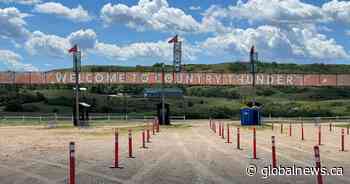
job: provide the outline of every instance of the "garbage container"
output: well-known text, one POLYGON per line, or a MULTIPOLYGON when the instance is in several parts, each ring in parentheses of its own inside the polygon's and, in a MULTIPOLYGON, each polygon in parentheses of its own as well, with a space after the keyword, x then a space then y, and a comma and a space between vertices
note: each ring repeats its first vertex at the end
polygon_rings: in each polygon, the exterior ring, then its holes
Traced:
POLYGON ((261 117, 260 112, 258 108, 254 108, 246 107, 248 108, 243 108, 240 110, 241 124, 242 125, 260 125, 261 121, 261 117))

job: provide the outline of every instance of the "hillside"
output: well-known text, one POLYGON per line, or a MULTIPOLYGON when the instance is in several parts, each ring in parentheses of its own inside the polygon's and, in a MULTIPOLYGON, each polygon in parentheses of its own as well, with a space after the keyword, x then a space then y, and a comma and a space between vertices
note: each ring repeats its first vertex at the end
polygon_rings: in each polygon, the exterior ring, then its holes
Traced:
MULTIPOLYGON (((292 63, 283 64, 262 62, 257 64, 257 72, 262 73, 314 73, 333 74, 337 74, 350 73, 350 65, 339 65, 313 64, 290 64, 292 63)), ((233 72, 242 73, 249 72, 249 63, 245 62, 234 62, 232 63, 210 64, 188 64, 183 66, 183 71, 192 72, 216 72, 214 73, 224 72, 228 73, 233 72)), ((161 64, 156 64, 152 66, 139 66, 131 67, 111 65, 106 66, 98 65, 90 65, 82 67, 82 71, 91 72, 102 72, 107 71, 111 72, 122 71, 161 71, 161 64)), ((170 71, 173 69, 171 65, 166 65, 166 71, 170 71)), ((57 71, 68 70, 72 70, 70 69, 58 69, 57 71)))
MULTIPOLYGON (((185 94, 185 98, 167 98, 167 103, 171 104, 171 115, 185 115, 189 118, 203 118, 214 117, 219 118, 238 117, 242 103, 250 100, 254 97, 260 102, 264 104, 264 115, 295 117, 304 116, 310 117, 317 116, 350 116, 350 88, 328 88, 310 87, 306 88, 288 87, 271 88, 265 87, 259 87, 253 92, 250 87, 202 87, 198 86, 194 87, 176 86, 183 89, 185 94)), ((0 114, 3 113, 15 112, 21 114, 22 112, 39 113, 49 113, 70 114, 72 110, 73 97, 72 86, 1 86, 0 91, 0 114)), ((149 88, 149 86, 141 85, 129 86, 131 85, 119 85, 107 86, 100 85, 96 86, 83 86, 88 88, 88 92, 84 92, 81 99, 92 105, 92 112, 99 113, 113 113, 122 114, 126 112, 131 115, 156 115, 155 107, 159 100, 158 98, 147 99, 143 97, 143 92, 145 88, 149 88), (120 96, 110 97, 109 94, 117 94, 123 92, 127 92, 127 97, 120 96)))
MULTIPOLYGON (((264 116, 284 116, 291 117, 306 116, 310 117, 315 116, 350 116, 350 88, 340 87, 267 87, 260 86, 253 90, 249 87, 239 86, 194 86, 170 85, 166 87, 175 87, 180 88, 184 91, 185 97, 181 99, 175 98, 168 98, 167 101, 171 106, 171 115, 185 115, 189 118, 205 118, 212 117, 219 118, 238 117, 240 109, 244 103, 250 100, 254 97, 260 102, 264 104, 264 108, 263 112, 264 116)), ((0 85, 0 114, 13 112, 20 113, 24 112, 37 113, 51 113, 70 114, 72 111, 72 85, 55 85, 39 86, 31 85, 27 86, 9 85, 0 85)), ((114 85, 84 85, 88 90, 82 95, 82 99, 92 105, 91 111, 97 113, 114 113, 121 114, 125 113, 137 115, 156 115, 155 107, 159 100, 158 98, 147 99, 143 97, 143 93, 146 88, 155 87, 160 87, 156 85, 151 86, 147 85, 114 85), (127 97, 120 96, 112 97, 108 95, 121 93, 128 93, 127 97)), ((264 63, 258 63, 258 72, 279 73, 324 73, 328 74, 341 73, 350 73, 350 65, 329 65, 317 64, 307 65, 264 63)), ((245 64, 239 63, 222 63, 224 64, 202 65, 186 65, 184 70, 196 72, 247 72, 249 67, 245 64)), ((83 71, 159 71, 161 66, 157 64, 153 66, 139 66, 133 67, 111 66, 84 66, 83 71)), ((167 70, 171 70, 171 66, 167 66, 167 70)))

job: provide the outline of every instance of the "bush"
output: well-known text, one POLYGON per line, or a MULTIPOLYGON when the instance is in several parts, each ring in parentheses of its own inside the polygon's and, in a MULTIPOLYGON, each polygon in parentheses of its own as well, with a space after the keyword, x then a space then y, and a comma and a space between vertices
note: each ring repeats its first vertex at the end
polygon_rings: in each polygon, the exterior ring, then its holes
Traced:
POLYGON ((70 108, 73 104, 73 100, 69 98, 62 96, 59 97, 50 99, 47 100, 47 104, 52 105, 65 106, 69 106, 70 108))
POLYGON ((190 96, 205 97, 219 97, 224 98, 239 99, 240 97, 239 93, 236 92, 238 91, 234 88, 220 87, 190 87, 186 89, 186 94, 190 96))
POLYGON ((21 105, 18 101, 14 101, 12 102, 11 102, 5 105, 4 111, 13 112, 22 112, 23 110, 23 108, 22 103, 21 105))
POLYGON ((275 90, 271 88, 261 88, 263 89, 258 89, 256 93, 258 96, 270 96, 276 93, 276 90, 275 90))
POLYGON ((34 105, 24 105, 23 108, 23 110, 21 111, 26 112, 40 112, 40 108, 38 106, 34 105))
POLYGON ((100 107, 102 108, 97 111, 104 113, 108 113, 112 112, 112 108, 109 106, 103 105, 105 106, 100 107))
POLYGON ((41 102, 39 101, 45 101, 43 102, 47 103, 47 99, 46 98, 42 93, 38 92, 36 92, 36 95, 37 101, 41 102))

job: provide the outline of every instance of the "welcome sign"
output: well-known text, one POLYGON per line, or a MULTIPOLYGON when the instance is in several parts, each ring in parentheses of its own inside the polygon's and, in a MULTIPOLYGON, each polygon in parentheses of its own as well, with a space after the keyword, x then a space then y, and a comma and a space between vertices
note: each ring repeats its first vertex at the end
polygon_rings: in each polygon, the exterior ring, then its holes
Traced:
MULTIPOLYGON (((272 74, 260 73, 256 75, 256 85, 279 86, 350 86, 350 74, 272 74)), ((180 73, 165 73, 164 79, 167 84, 201 85, 230 85, 235 86, 248 85, 252 85, 252 75, 245 73, 193 73, 184 72, 180 73)), ((83 84, 160 84, 162 80, 162 73, 158 72, 83 72, 79 74, 79 81, 83 84)), ((0 84, 73 84, 75 81, 75 76, 74 72, 0 72, 0 84)))

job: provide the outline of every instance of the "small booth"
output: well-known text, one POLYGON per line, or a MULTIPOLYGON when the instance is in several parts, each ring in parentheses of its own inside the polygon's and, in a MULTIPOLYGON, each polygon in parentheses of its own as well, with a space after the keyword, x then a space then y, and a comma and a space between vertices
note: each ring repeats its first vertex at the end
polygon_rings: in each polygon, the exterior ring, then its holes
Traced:
MULTIPOLYGON (((79 103, 79 126, 89 126, 89 114, 91 105, 88 104, 84 102, 80 102, 82 103, 79 103)), ((75 118, 75 107, 73 110, 73 115, 75 118)), ((75 120, 74 118, 74 125, 77 126, 78 126, 76 121, 75 120)))
POLYGON ((158 104, 157 105, 157 116, 160 124, 163 125, 170 125, 170 114, 169 109, 170 105, 168 104, 164 104, 165 107, 164 112, 165 110, 164 114, 164 118, 165 116, 164 121, 166 122, 163 122, 162 113, 162 104, 160 103, 158 104))
POLYGON ((262 105, 258 103, 255 103, 255 105, 252 105, 252 103, 248 103, 247 106, 244 107, 240 109, 240 113, 241 125, 261 125, 261 113, 262 105))
POLYGON ((178 98, 183 99, 183 92, 181 89, 177 88, 170 88, 160 89, 154 88, 156 89, 145 89, 144 93, 144 97, 146 98, 153 99, 159 99, 159 102, 161 103, 157 103, 156 107, 158 120, 161 125, 170 125, 170 104, 164 102, 164 117, 165 122, 163 122, 162 114, 162 99, 161 101, 162 93, 164 93, 164 98, 178 98))

